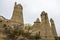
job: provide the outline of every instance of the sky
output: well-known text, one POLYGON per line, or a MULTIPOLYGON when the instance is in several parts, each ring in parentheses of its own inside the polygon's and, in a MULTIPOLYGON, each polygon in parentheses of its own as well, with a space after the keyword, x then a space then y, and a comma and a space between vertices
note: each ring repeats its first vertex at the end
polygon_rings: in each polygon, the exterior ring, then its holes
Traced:
POLYGON ((58 35, 59 37, 60 35, 60 0, 7 0, 3 1, 5 0, 0 0, 0 16, 3 16, 7 19, 11 19, 13 11, 15 1, 16 2, 19 4, 19 3, 22 4, 23 8, 23 13, 24 19, 24 23, 29 23, 33 24, 36 19, 39 18, 41 21, 41 16, 40 15, 42 11, 44 11, 48 13, 49 20, 51 18, 54 20, 56 28, 58 35))

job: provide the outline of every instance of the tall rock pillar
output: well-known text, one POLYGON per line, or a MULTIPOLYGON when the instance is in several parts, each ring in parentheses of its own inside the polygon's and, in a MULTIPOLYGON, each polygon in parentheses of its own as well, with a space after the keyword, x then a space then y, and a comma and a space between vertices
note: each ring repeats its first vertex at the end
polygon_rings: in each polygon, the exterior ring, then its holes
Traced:
POLYGON ((11 19, 16 22, 22 24, 23 24, 23 8, 21 4, 18 4, 15 2, 13 13, 12 18, 11 19))
POLYGON ((54 22, 52 18, 50 20, 51 25, 51 29, 54 36, 57 37, 57 34, 54 22))
POLYGON ((54 40, 52 33, 49 22, 48 16, 46 12, 44 10, 41 14, 41 33, 40 31, 42 39, 45 40, 54 40))

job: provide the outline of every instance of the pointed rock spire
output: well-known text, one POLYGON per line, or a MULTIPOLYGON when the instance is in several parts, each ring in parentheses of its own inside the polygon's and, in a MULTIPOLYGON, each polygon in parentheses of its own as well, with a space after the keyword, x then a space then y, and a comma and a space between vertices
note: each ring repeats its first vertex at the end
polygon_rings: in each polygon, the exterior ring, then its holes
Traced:
POLYGON ((15 6, 17 3, 18 2, 15 2, 15 6))
POLYGON ((49 20, 52 22, 54 22, 52 18, 49 20))
POLYGON ((44 11, 41 12, 41 17, 42 15, 46 15, 48 14, 44 11))
POLYGON ((40 23, 40 21, 38 17, 34 23, 40 23))
POLYGON ((42 11, 41 13, 41 17, 44 13, 45 15, 45 11, 42 11))

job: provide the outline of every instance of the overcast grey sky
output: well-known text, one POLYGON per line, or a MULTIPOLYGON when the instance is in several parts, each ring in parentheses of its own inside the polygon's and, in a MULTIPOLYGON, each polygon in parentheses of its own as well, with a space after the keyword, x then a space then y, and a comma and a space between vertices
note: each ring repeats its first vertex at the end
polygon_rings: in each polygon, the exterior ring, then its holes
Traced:
POLYGON ((13 11, 13 9, 15 1, 18 3, 21 3, 23 7, 23 11, 24 19, 24 23, 32 23, 37 19, 35 18, 40 18, 40 15, 43 10, 48 13, 49 20, 51 18, 53 18, 55 22, 58 35, 60 36, 60 0, 7 0, 3 1, 5 0, 0 0, 0 15, 6 17, 4 18, 10 19, 12 15, 13 11))

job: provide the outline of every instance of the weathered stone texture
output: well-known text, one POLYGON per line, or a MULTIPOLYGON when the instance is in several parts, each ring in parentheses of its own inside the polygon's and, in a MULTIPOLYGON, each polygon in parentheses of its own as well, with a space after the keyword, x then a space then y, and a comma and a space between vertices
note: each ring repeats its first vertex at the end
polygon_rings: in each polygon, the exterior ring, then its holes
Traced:
MULTIPOLYGON (((55 40, 55 37, 57 37, 57 32, 56 32, 54 21, 51 18, 49 22, 49 19, 48 19, 48 14, 44 11, 42 11, 40 16, 41 16, 41 21, 39 20, 39 18, 37 18, 37 19, 31 27, 30 31, 31 31, 31 35, 34 35, 39 32, 40 33, 40 37, 42 38, 40 40, 55 40), (50 22, 50 23, 49 23, 50 22)), ((30 26, 28 26, 28 29, 24 29, 24 20, 23 20, 23 8, 21 4, 17 4, 16 2, 14 6, 13 15, 12 15, 12 18, 9 20, 4 18, 3 16, 0 16, 0 34, 2 33, 3 30, 5 29, 3 27, 8 26, 8 27, 12 27, 13 28, 15 26, 15 27, 20 27, 20 29, 28 30, 29 31, 29 28, 30 26)), ((0 40, 2 40, 0 36, 0 40)), ((0 35, 1 36, 1 35, 0 35)), ((4 36, 5 37, 5 36, 4 36)))

